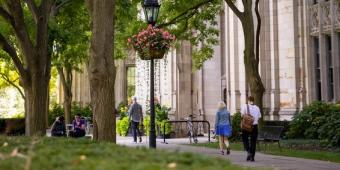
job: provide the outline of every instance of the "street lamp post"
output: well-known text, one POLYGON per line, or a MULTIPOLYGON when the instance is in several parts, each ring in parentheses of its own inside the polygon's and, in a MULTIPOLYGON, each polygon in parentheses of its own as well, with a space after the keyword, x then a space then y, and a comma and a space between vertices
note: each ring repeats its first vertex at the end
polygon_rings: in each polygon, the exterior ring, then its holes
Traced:
MULTIPOLYGON (((156 148, 156 140, 155 121, 155 114, 154 95, 154 60, 151 56, 150 63, 150 127, 149 146, 151 148, 156 148)), ((143 6, 146 20, 147 20, 148 24, 150 24, 153 26, 155 26, 158 16, 160 6, 158 2, 158 0, 144 0, 143 6)))

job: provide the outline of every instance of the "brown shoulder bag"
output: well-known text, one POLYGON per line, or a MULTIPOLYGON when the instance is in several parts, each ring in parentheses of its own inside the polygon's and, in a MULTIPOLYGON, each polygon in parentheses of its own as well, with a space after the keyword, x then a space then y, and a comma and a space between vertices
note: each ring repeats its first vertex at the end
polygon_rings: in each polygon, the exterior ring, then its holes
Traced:
POLYGON ((241 129, 248 132, 252 132, 253 128, 254 117, 250 114, 249 109, 248 103, 247 105, 247 113, 244 115, 243 116, 241 122, 241 129))

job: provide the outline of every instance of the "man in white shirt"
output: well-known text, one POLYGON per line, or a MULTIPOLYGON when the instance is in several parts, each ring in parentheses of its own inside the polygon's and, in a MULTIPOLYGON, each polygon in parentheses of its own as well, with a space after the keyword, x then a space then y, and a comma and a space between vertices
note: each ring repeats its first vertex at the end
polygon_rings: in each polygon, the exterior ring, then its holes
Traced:
POLYGON ((253 124, 253 128, 252 132, 247 132, 249 131, 242 130, 242 138, 244 146, 244 148, 247 152, 247 161, 254 161, 254 159, 256 148, 256 144, 258 133, 258 121, 260 117, 261 119, 261 114, 260 110, 258 106, 254 105, 254 97, 250 96, 248 98, 248 103, 250 104, 246 104, 241 107, 241 115, 242 117, 246 114, 248 113, 253 116, 254 120, 253 124), (249 141, 249 136, 250 138, 250 144, 249 141))

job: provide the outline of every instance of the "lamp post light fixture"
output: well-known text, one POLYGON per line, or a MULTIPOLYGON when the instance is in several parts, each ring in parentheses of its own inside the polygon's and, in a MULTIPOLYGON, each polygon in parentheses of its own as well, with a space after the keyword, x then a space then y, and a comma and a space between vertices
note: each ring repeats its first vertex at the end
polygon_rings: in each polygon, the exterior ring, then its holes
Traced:
POLYGON ((145 16, 147 23, 153 25, 151 26, 155 26, 158 16, 160 6, 158 2, 158 0, 144 0, 143 7, 145 16))
MULTIPOLYGON (((156 148, 156 140, 155 121, 155 114, 154 95, 154 60, 151 56, 150 63, 150 127, 149 146, 151 148, 156 148)), ((144 0, 143 7, 147 23, 153 25, 151 26, 155 26, 158 16, 160 6, 158 2, 158 0, 144 0)))

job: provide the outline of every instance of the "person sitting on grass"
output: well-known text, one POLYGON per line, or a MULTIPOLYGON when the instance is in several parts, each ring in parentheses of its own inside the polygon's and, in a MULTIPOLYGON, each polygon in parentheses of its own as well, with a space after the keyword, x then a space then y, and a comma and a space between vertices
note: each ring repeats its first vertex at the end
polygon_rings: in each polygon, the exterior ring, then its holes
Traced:
POLYGON ((81 119, 81 115, 79 114, 78 113, 75 117, 75 120, 73 120, 73 130, 69 132, 69 136, 77 138, 77 137, 81 137, 85 136, 86 132, 85 131, 85 120, 83 119, 81 119))
POLYGON ((59 118, 58 116, 52 126, 51 135, 51 136, 60 137, 64 137, 66 136, 66 132, 65 121, 64 116, 60 116, 59 118))

